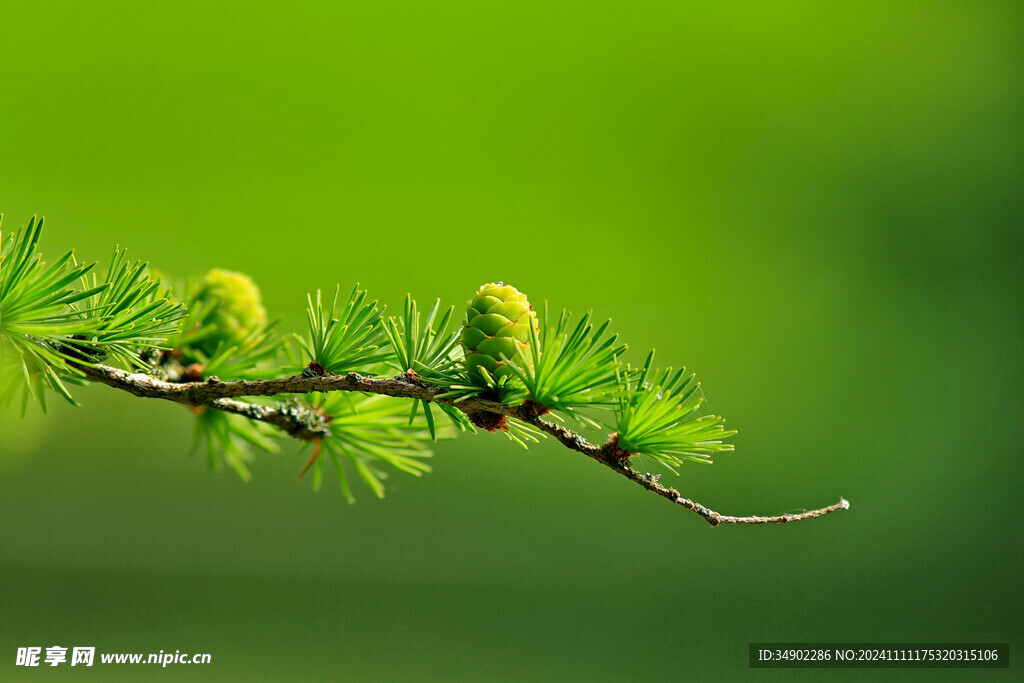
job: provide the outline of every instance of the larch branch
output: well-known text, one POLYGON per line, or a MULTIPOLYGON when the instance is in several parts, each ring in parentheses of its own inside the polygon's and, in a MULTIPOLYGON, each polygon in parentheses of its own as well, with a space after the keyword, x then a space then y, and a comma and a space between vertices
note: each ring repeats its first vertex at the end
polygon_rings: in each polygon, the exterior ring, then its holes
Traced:
POLYGON ((567 448, 585 455, 643 487, 699 515, 713 526, 724 524, 779 524, 811 519, 850 508, 845 498, 830 506, 795 514, 772 516, 738 516, 724 515, 684 497, 678 491, 660 484, 659 477, 639 472, 628 465, 630 454, 619 448, 614 434, 603 446, 592 444, 581 435, 562 426, 543 419, 537 406, 529 402, 514 406, 477 397, 460 400, 444 396, 445 390, 420 382, 417 378, 403 375, 392 378, 367 377, 354 372, 343 375, 310 376, 300 375, 278 379, 222 381, 213 376, 204 382, 171 383, 143 374, 129 372, 101 364, 79 367, 88 378, 140 397, 164 399, 190 406, 205 406, 268 423, 301 440, 314 441, 329 434, 329 424, 316 411, 297 402, 266 406, 235 400, 239 398, 318 392, 351 391, 422 400, 455 407, 468 416, 490 413, 508 416, 533 426, 554 438, 567 448))

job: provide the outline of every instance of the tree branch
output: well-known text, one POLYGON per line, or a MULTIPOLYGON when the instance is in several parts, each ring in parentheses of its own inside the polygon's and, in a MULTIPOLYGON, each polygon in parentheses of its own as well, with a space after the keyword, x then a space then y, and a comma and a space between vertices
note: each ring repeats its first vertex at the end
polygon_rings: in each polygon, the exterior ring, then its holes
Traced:
POLYGON ((515 418, 552 436, 564 446, 589 457, 643 487, 699 515, 714 527, 720 524, 769 524, 793 522, 822 516, 850 507, 845 499, 826 507, 797 514, 766 517, 723 515, 683 496, 677 490, 660 485, 659 475, 642 474, 628 465, 628 458, 634 454, 619 449, 615 434, 602 447, 591 443, 581 435, 562 426, 542 419, 543 411, 529 401, 514 406, 475 397, 459 401, 443 396, 446 390, 422 383, 414 376, 402 375, 392 378, 366 377, 353 372, 346 375, 307 376, 301 375, 279 379, 222 381, 213 376, 204 382, 175 383, 163 381, 141 373, 130 373, 104 364, 79 367, 88 378, 140 397, 164 399, 190 406, 205 406, 268 423, 301 440, 315 441, 329 434, 329 424, 312 408, 296 401, 273 407, 241 402, 235 398, 338 391, 352 391, 421 400, 455 407, 471 418, 489 414, 515 418))

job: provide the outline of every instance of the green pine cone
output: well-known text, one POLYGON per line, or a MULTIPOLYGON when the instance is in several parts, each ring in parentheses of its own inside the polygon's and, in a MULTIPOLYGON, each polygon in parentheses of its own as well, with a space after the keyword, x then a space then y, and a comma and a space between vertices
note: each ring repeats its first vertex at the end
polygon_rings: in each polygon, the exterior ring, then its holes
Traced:
POLYGON ((216 299, 218 304, 203 324, 215 327, 216 333, 204 338, 195 345, 208 356, 213 353, 221 341, 226 341, 229 345, 241 343, 255 330, 266 324, 267 319, 266 312, 262 304, 260 290, 250 277, 245 274, 214 268, 203 277, 193 297, 193 303, 216 299))
POLYGON ((501 356, 513 361, 522 369, 532 365, 532 358, 529 344, 531 324, 538 330, 535 314, 525 295, 513 287, 499 282, 482 285, 473 299, 467 302, 467 315, 461 335, 466 357, 466 364, 472 373, 483 378, 481 367, 495 380, 515 374, 501 356))

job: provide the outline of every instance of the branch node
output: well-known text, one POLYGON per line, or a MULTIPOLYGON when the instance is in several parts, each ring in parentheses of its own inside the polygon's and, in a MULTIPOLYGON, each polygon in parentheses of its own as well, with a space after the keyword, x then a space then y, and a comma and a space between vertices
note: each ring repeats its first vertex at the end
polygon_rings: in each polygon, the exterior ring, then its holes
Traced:
POLYGON ((531 399, 526 399, 522 405, 521 409, 524 416, 536 418, 540 417, 549 413, 550 409, 543 406, 535 402, 531 399))
POLYGON ((310 362, 300 375, 303 377, 310 378, 327 376, 328 372, 321 364, 315 362, 310 362))
POLYGON ((501 431, 507 431, 509 427, 508 416, 501 414, 488 411, 475 411, 468 413, 468 417, 473 424, 478 427, 490 432, 501 431))
POLYGON ((203 365, 196 363, 192 363, 183 370, 181 378, 184 382, 197 382, 202 381, 202 374, 204 369, 203 365))
POLYGON ((634 452, 627 451, 618 446, 618 433, 612 433, 606 443, 601 449, 602 453, 609 461, 623 463, 629 458, 638 455, 634 452))

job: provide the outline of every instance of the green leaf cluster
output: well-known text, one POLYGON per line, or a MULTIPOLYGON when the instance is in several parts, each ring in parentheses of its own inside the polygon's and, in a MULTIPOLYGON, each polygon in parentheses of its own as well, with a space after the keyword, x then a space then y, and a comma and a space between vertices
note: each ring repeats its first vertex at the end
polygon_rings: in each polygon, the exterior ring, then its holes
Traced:
POLYGON ((366 294, 357 284, 349 294, 347 301, 339 312, 338 305, 340 286, 336 287, 330 308, 325 308, 319 289, 314 303, 312 297, 307 297, 309 306, 307 313, 309 336, 305 339, 296 334, 295 338, 311 362, 329 374, 343 374, 354 371, 367 371, 390 357, 390 352, 381 348, 387 341, 383 318, 376 301, 368 302, 366 294))
MULTIPOLYGON (((401 402, 382 395, 353 395, 340 392, 324 396, 318 407, 328 421, 331 433, 316 447, 321 448, 333 465, 340 488, 350 503, 354 501, 350 481, 352 471, 379 499, 385 495, 384 480, 388 478, 387 466, 418 477, 432 469, 423 459, 431 457, 430 443, 437 438, 449 438, 455 435, 452 427, 428 428, 425 412, 408 418, 406 408, 401 402)), ((319 489, 322 481, 325 459, 322 454, 316 453, 313 471, 313 488, 319 489)))
POLYGON ((540 330, 531 329, 529 364, 518 363, 513 359, 505 358, 535 404, 547 410, 559 410, 575 416, 575 409, 582 407, 606 407, 616 405, 621 383, 617 374, 619 356, 627 349, 626 345, 618 343, 618 335, 605 335, 611 322, 606 321, 595 329, 591 322, 592 313, 588 312, 576 324, 572 324, 572 314, 564 310, 552 324, 546 303, 540 330))
POLYGON ((685 368, 675 371, 670 367, 659 371, 652 368, 654 353, 652 350, 639 374, 631 373, 628 367, 620 376, 623 390, 620 394, 616 415, 617 445, 624 451, 649 455, 673 470, 685 460, 710 464, 712 455, 733 450, 733 445, 721 441, 737 432, 723 428, 724 418, 712 415, 698 416, 697 412, 703 402, 703 396, 693 374, 686 375, 685 368))
POLYGON ((144 351, 162 348, 168 336, 175 332, 184 314, 183 307, 170 301, 143 264, 129 263, 124 252, 117 249, 104 278, 88 277, 95 264, 78 264, 70 251, 48 266, 37 251, 44 221, 33 218, 26 228, 0 238, 0 400, 7 403, 21 390, 23 411, 30 399, 36 399, 45 410, 47 389, 55 391, 74 404, 65 383, 82 377, 81 366, 103 361, 122 364, 134 368, 144 365, 141 355, 144 351))
MULTIPOLYGON (((459 332, 448 329, 454 310, 454 306, 448 308, 435 325, 435 320, 440 304, 439 298, 435 301, 422 325, 415 301, 407 294, 401 318, 389 317, 384 327, 391 349, 390 365, 411 379, 423 375, 432 376, 443 375, 460 367, 463 356, 458 343, 459 332)), ((473 430, 473 426, 463 414, 452 406, 414 399, 409 418, 410 425, 421 409, 431 437, 437 440, 433 409, 438 408, 461 430, 473 430)))
POLYGON ((244 481, 249 481, 253 478, 248 465, 254 460, 254 450, 275 454, 279 449, 275 439, 279 435, 275 429, 261 422, 253 421, 241 416, 209 408, 201 407, 193 410, 196 416, 193 451, 204 451, 210 469, 218 469, 223 462, 244 481))
MULTIPOLYGON (((183 305, 169 299, 160 282, 151 278, 147 272, 147 263, 129 262, 125 251, 117 248, 103 280, 98 282, 95 273, 82 277, 82 290, 94 293, 80 301, 81 310, 87 317, 89 312, 100 312, 95 330, 85 336, 86 349, 95 347, 103 353, 99 360, 121 364, 133 368, 144 368, 150 364, 140 356, 145 349, 161 348, 172 335, 176 334, 186 313, 183 305)), ((77 342, 65 342, 74 347, 77 342)))

